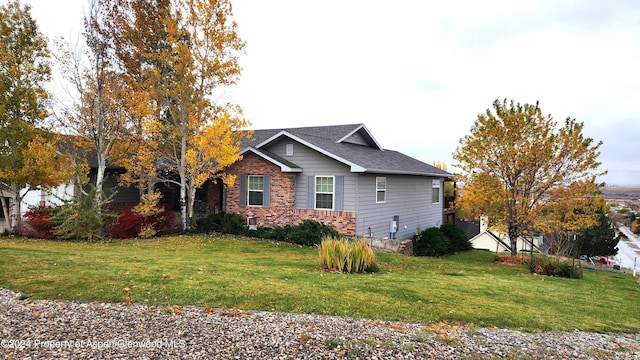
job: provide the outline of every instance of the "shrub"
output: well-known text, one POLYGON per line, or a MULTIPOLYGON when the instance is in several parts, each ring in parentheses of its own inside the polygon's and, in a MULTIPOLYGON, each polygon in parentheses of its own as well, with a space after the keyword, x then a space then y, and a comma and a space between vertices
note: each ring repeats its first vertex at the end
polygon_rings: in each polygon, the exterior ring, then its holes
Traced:
POLYGON ((153 192, 142 195, 140 203, 133 208, 133 213, 139 216, 141 220, 138 235, 142 238, 149 238, 155 236, 158 232, 158 227, 162 221, 162 219, 157 218, 163 210, 163 206, 158 203, 162 195, 158 192, 153 192))
POLYGON ((292 227, 288 228, 292 231, 287 232, 283 239, 284 241, 297 244, 310 246, 315 245, 320 245, 323 239, 328 237, 339 238, 339 233, 333 228, 313 220, 305 220, 292 227))
POLYGON ((35 207, 31 207, 24 215, 23 227, 20 232, 21 235, 29 237, 51 239, 55 237, 55 223, 49 218, 55 209, 50 206, 41 207, 40 205, 35 207))
POLYGON ((350 241, 346 239, 325 238, 318 247, 320 264, 322 268, 332 271, 336 271, 350 273, 357 273, 377 271, 378 270, 374 253, 364 239, 359 239, 355 241, 350 241))
POLYGON ((279 241, 285 241, 287 234, 293 232, 293 227, 290 225, 285 225, 283 226, 278 226, 273 228, 263 227, 259 227, 255 230, 251 230, 247 229, 244 233, 248 236, 279 241))
POLYGON ((472 249, 472 245, 467 236, 463 231, 454 225, 448 224, 441 225, 443 226, 429 228, 423 231, 417 230, 417 234, 412 237, 413 247, 414 254, 418 256, 432 256, 436 257, 462 251, 466 251, 472 249))
POLYGON ((62 239, 91 240, 103 238, 105 233, 106 226, 113 217, 111 213, 107 212, 105 206, 109 200, 96 201, 96 188, 91 186, 91 190, 87 193, 81 192, 69 200, 65 200, 61 206, 57 207, 50 217, 51 221, 55 223, 55 234, 62 239))
POLYGON ((221 213, 211 214, 203 218, 197 220, 195 225, 192 230, 192 232, 201 233, 217 232, 231 234, 243 234, 246 226, 246 221, 241 215, 233 213, 219 212, 221 213))
POLYGON ((453 252, 466 251, 472 249, 472 245, 467 235, 461 229, 456 226, 452 224, 443 224, 440 228, 444 236, 448 238, 450 242, 450 247, 449 251, 453 252))
POLYGON ((286 224, 288 225, 281 226, 277 226, 271 229, 270 235, 270 239, 276 240, 279 241, 285 241, 288 234, 294 231, 294 227, 290 225, 286 224))
POLYGON ((121 211, 119 215, 110 228, 109 235, 115 238, 131 238, 135 237, 148 238, 158 235, 167 235, 175 232, 175 215, 170 210, 168 206, 157 203, 158 198, 143 196, 141 203, 132 208, 121 211))
POLYGON ((201 233, 218 232, 230 234, 239 234, 253 237, 262 238, 308 246, 319 246, 323 238, 330 237, 338 238, 341 235, 333 228, 313 220, 304 220, 296 225, 290 225, 278 226, 271 228, 260 227, 255 230, 249 230, 246 225, 246 221, 242 215, 222 212, 217 214, 211 214, 203 218, 197 220, 191 231, 197 233, 201 233))
POLYGON ((567 261, 539 254, 531 255, 529 262, 529 268, 531 272, 536 274, 568 278, 583 278, 583 268, 574 266, 567 261))
POLYGON ((323 238, 331 237, 336 238, 341 235, 331 227, 313 220, 304 220, 296 225, 291 225, 277 226, 273 228, 265 228, 261 227, 255 230, 245 230, 245 235, 254 237, 271 239, 273 240, 282 241, 307 246, 319 246, 323 238))
POLYGON ((137 236, 140 230, 141 218, 130 209, 122 210, 110 228, 109 235, 114 238, 133 238, 137 236))
POLYGON ((514 256, 509 253, 496 253, 494 258, 496 262, 504 265, 517 266, 527 265, 529 262, 529 258, 521 256, 514 256))
POLYGON ((444 234, 440 228, 433 227, 427 229, 412 237, 413 247, 414 254, 418 256, 429 256, 438 257, 450 253, 451 244, 449 239, 444 234))

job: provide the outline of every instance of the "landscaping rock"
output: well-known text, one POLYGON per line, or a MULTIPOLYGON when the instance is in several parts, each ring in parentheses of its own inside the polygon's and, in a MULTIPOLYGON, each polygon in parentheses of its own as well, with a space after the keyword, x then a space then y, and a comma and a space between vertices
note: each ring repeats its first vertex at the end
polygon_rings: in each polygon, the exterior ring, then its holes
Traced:
POLYGON ((410 359, 436 358, 449 359, 519 358, 546 359, 640 359, 640 334, 601 334, 582 332, 556 332, 524 333, 512 330, 437 323, 433 324, 408 323, 314 315, 184 307, 160 307, 121 303, 84 303, 60 301, 32 300, 6 289, 0 289, 0 358, 23 359, 57 358, 144 359, 172 358, 191 359, 410 359))

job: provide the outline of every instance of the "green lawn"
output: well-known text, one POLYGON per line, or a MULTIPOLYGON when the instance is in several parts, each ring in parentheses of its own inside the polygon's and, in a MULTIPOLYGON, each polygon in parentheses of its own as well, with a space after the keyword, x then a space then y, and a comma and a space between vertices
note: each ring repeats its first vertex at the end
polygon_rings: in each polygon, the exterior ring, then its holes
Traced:
POLYGON ((511 328, 528 331, 546 330, 640 332, 640 284, 630 275, 585 270, 583 280, 544 277, 530 274, 526 268, 495 264, 492 253, 473 251, 441 259, 410 257, 393 254, 376 254, 381 271, 374 274, 346 274, 319 272, 317 249, 257 240, 202 236, 182 236, 148 240, 130 240, 95 243, 81 243, 8 238, 0 238, 0 286, 28 294, 34 298, 116 302, 129 301, 146 304, 173 305, 323 314, 353 317, 430 323, 439 321, 511 328))

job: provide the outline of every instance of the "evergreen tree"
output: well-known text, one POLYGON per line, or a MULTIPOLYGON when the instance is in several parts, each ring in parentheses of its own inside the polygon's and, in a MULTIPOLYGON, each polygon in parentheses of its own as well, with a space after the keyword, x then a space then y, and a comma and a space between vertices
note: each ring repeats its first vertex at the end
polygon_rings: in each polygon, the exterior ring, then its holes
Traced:
POLYGON ((618 250, 616 246, 620 239, 616 234, 613 226, 603 207, 597 210, 597 223, 594 225, 579 232, 576 238, 578 248, 581 254, 608 256, 617 254, 618 250))

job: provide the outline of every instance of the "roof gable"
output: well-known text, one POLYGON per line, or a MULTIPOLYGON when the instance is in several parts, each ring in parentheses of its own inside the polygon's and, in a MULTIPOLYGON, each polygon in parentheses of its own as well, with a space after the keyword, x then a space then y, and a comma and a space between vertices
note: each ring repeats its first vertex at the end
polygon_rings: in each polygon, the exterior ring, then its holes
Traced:
POLYGON ((378 143, 363 123, 360 126, 349 133, 342 138, 337 141, 339 143, 349 143, 358 145, 362 145, 376 148, 380 150, 384 150, 378 143))

